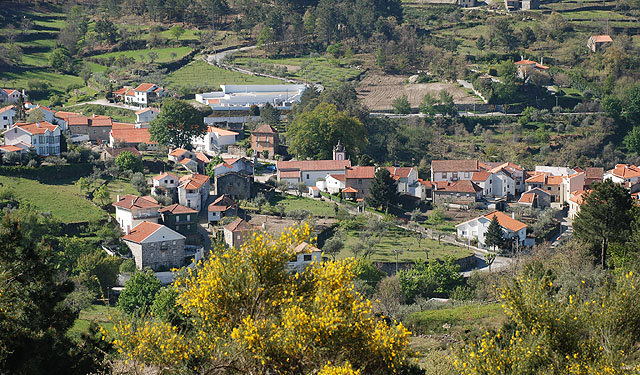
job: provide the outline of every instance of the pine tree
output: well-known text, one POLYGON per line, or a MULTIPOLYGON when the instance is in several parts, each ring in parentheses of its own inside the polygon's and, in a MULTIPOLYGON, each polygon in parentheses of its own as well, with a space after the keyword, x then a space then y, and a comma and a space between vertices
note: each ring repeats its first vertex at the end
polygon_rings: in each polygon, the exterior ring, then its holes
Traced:
POLYGON ((381 206, 385 208, 386 213, 390 204, 394 203, 397 199, 397 189, 395 180, 390 176, 390 172, 386 168, 381 168, 376 172, 369 191, 369 195, 366 199, 368 204, 374 207, 379 207, 381 206))
POLYGON ((495 214, 487 230, 485 237, 485 245, 489 247, 493 247, 495 252, 496 247, 501 247, 504 242, 504 237, 502 229, 495 214))

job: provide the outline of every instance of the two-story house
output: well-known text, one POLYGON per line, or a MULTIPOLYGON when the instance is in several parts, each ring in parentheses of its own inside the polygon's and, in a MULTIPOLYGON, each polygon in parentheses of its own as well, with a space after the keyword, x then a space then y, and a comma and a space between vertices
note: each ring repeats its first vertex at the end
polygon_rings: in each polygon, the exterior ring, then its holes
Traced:
POLYGON ((204 135, 192 138, 192 144, 195 150, 203 152, 206 154, 213 155, 227 151, 229 145, 232 145, 236 143, 236 138, 239 134, 233 131, 212 126, 208 126, 207 131, 204 135))
POLYGON ((198 223, 198 211, 188 207, 177 204, 173 204, 158 210, 162 217, 162 221, 164 225, 181 234, 186 237, 188 243, 199 244, 200 240, 197 227, 198 223))
POLYGON ((521 246, 525 245, 527 225, 517 220, 513 217, 498 211, 495 211, 490 213, 456 225, 457 237, 462 239, 473 240, 477 240, 481 247, 485 247, 485 238, 489 225, 495 216, 503 232, 504 239, 508 241, 518 241, 518 245, 521 246))
POLYGON ((479 201, 482 197, 482 188, 477 185, 472 181, 468 180, 459 180, 454 182, 440 181, 435 184, 436 188, 432 193, 433 204, 446 203, 450 203, 467 205, 479 201))
POLYGON ((0 103, 7 102, 5 103, 15 104, 17 103, 21 95, 24 95, 24 90, 23 92, 17 91, 19 90, 4 88, 0 88, 0 103))
POLYGON ((153 178, 152 194, 170 197, 177 200, 177 189, 180 183, 178 176, 170 172, 165 172, 158 175, 153 178))
POLYGON ((621 164, 617 164, 614 168, 606 172, 603 177, 605 179, 609 179, 613 182, 618 184, 622 184, 627 187, 630 187, 636 184, 640 181, 640 167, 633 165, 621 164))
POLYGON ((194 209, 199 212, 207 201, 210 193, 210 176, 194 173, 188 175, 182 176, 179 181, 178 192, 178 200, 181 205, 194 209))
POLYGON ((241 173, 249 175, 253 175, 254 171, 254 167, 252 162, 243 157, 239 158, 224 158, 222 162, 217 165, 213 167, 214 172, 214 176, 216 176, 230 172, 234 172, 241 173))
POLYGON ((391 176, 397 183, 397 190, 399 194, 406 194, 417 197, 421 199, 426 199, 426 194, 424 190, 424 185, 419 182, 417 169, 413 167, 384 167, 389 171, 391 176))
POLYGON ((137 105, 141 107, 147 107, 151 103, 159 98, 167 95, 167 91, 163 87, 150 83, 142 83, 134 89, 127 91, 124 96, 125 103, 137 105))
POLYGON ((160 112, 157 108, 148 107, 136 112, 136 127, 148 127, 149 123, 155 119, 160 112))
POLYGON ((122 237, 124 241, 131 250, 137 269, 142 269, 148 267, 155 271, 168 271, 174 268, 178 268, 183 266, 185 261, 185 237, 179 233, 163 225, 154 222, 144 221, 139 224, 122 237))
POLYGON ((364 198, 369 195, 369 191, 375 175, 376 169, 374 166, 355 166, 345 168, 345 183, 346 189, 351 188, 355 190, 355 198, 357 199, 364 198))
POLYGON ((351 167, 351 160, 302 160, 300 161, 278 161, 276 164, 278 181, 285 181, 293 185, 302 182, 309 186, 315 185, 318 180, 326 177, 326 175, 344 175, 347 167, 351 167))
POLYGON ((227 195, 221 195, 208 206, 208 222, 216 222, 220 221, 223 217, 228 216, 235 216, 237 213, 237 203, 227 195))
POLYGON ((474 172, 481 171, 479 160, 433 160, 431 164, 431 182, 447 181, 452 182, 460 180, 471 180, 474 172))
POLYGON ((254 228, 247 222, 240 218, 239 218, 224 226, 223 230, 225 243, 230 247, 240 248, 242 245, 249 237, 254 230, 254 228))
POLYGON ((264 156, 265 151, 267 154, 267 158, 272 158, 277 154, 279 146, 279 135, 277 130, 265 123, 251 133, 251 146, 260 157, 264 156))
POLYGON ((31 106, 31 108, 26 111, 26 114, 29 115, 33 113, 39 113, 42 119, 47 122, 52 123, 55 121, 55 111, 45 106, 39 105, 31 106))
POLYGON ((90 141, 94 142, 109 143, 109 136, 112 130, 113 122, 109 116, 93 115, 90 117, 79 115, 81 116, 69 116, 66 121, 68 130, 75 135, 87 135, 90 141))
POLYGON ((300 272, 304 271, 307 266, 314 262, 318 264, 322 263, 322 251, 316 247, 309 244, 304 241, 294 248, 294 257, 287 263, 287 267, 289 271, 300 272))
POLYGON ((13 126, 14 122, 14 118, 16 114, 16 107, 13 105, 9 105, 0 109, 0 129, 4 130, 9 128, 13 126))
POLYGON ((565 176, 556 176, 552 175, 548 172, 534 172, 534 174, 525 181, 527 190, 530 190, 534 188, 539 188, 551 194, 551 202, 566 203, 573 191, 582 190, 584 186, 584 182, 585 172, 578 172, 565 176))
POLYGON ((160 217, 158 210, 162 207, 155 199, 149 196, 145 196, 141 197, 128 194, 124 196, 117 196, 117 201, 112 204, 115 208, 116 212, 116 220, 124 232, 128 233, 139 224, 146 221, 150 222, 157 223, 160 217))
POLYGON ((12 145, 20 147, 24 147, 33 148, 38 155, 46 156, 51 155, 60 155, 61 131, 59 127, 48 122, 43 121, 34 123, 18 123, 9 129, 3 132, 4 138, 4 145, 8 146, 12 145))

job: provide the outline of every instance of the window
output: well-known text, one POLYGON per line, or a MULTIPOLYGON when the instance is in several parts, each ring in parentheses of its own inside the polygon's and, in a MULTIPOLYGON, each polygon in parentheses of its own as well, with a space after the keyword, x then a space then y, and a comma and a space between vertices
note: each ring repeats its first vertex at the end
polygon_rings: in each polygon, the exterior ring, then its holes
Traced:
POLYGON ((458 178, 458 174, 457 172, 453 172, 452 174, 452 178, 456 179, 458 178))
POLYGON ((361 185, 362 183, 362 179, 358 179, 358 184, 361 185))
POLYGON ((303 259, 306 262, 310 262, 312 259, 312 255, 310 254, 304 254, 303 259))
POLYGON ((306 179, 310 179, 310 175, 308 174, 306 174, 306 179))
POLYGON ((176 245, 176 240, 173 240, 172 244, 175 245, 176 245))
POLYGON ((464 172, 464 178, 469 178, 469 172, 464 172))
POLYGON ((445 179, 447 178, 447 173, 445 172, 442 173, 442 178, 445 179))
POLYGON ((44 139, 46 137, 42 136, 39 136, 39 143, 43 143, 45 142, 44 139))
POLYGON ((190 221, 190 215, 187 215, 186 218, 187 221, 190 221))

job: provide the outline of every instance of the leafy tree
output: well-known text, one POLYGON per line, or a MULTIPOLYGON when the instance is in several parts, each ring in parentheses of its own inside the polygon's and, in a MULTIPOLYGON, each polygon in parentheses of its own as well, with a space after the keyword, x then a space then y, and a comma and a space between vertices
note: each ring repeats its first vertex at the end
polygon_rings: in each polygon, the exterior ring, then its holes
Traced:
POLYGON ((57 72, 63 73, 67 73, 71 72, 73 66, 73 62, 70 52, 65 48, 60 47, 53 50, 49 58, 49 63, 52 69, 57 72))
POLYGON ((180 38, 185 32, 185 30, 183 26, 179 25, 174 25, 170 30, 171 35, 176 38, 177 43, 178 42, 180 38))
POLYGON ((389 205, 395 203, 397 200, 397 188, 395 180, 391 176, 389 171, 385 168, 380 168, 376 172, 369 191, 369 195, 366 198, 368 204, 374 207, 384 207, 385 211, 388 211, 389 205))
POLYGON ((625 242, 631 230, 631 224, 633 217, 633 202, 628 192, 623 185, 613 183, 609 178, 603 182, 594 184, 593 189, 583 200, 580 210, 573 224, 575 238, 590 244, 594 254, 603 268, 607 268, 607 250, 610 244, 616 242, 625 242))
POLYGON ((147 309, 151 307, 157 294, 161 290, 161 285, 160 281, 151 270, 141 272, 135 272, 125 284, 125 287, 118 299, 116 306, 122 311, 130 315, 135 314, 143 314, 147 312, 147 309))
POLYGON ((44 121, 44 114, 42 110, 31 110, 27 115, 26 121, 29 122, 39 122, 44 121))
POLYGON ((207 128, 203 121, 201 113, 187 102, 172 98, 168 98, 163 101, 161 113, 155 119, 151 121, 149 129, 151 139, 163 145, 186 148, 190 147, 192 138, 205 135, 207 128))
POLYGON ((501 226, 498 221, 497 216, 494 216, 492 220, 487 229, 485 236, 485 246, 489 247, 494 249, 502 247, 504 244, 504 234, 501 226))
POLYGON ((121 273, 131 273, 135 272, 136 268, 134 259, 126 259, 120 264, 119 271, 121 273))
POLYGON ((182 274, 174 284, 177 292, 176 303, 178 311, 188 316, 191 324, 180 329, 168 323, 150 319, 142 324, 132 324, 128 321, 116 322, 110 338, 128 359, 137 360, 174 372, 187 367, 197 367, 198 373, 213 373, 221 369, 242 373, 294 373, 298 374, 335 373, 335 363, 346 364, 364 374, 410 373, 416 370, 409 362, 408 338, 409 332, 397 323, 378 318, 372 310, 369 302, 353 289, 353 265, 352 261, 327 262, 309 267, 300 274, 287 271, 286 265, 294 254, 293 249, 301 242, 310 240, 311 228, 306 225, 285 231, 279 238, 269 239, 264 235, 252 236, 241 249, 216 249, 218 256, 208 258, 197 272, 182 274))
POLYGON ((409 302, 413 302, 416 297, 430 298, 439 297, 447 298, 451 292, 458 286, 463 285, 463 277, 459 272, 460 266, 454 263, 452 258, 448 258, 442 262, 435 260, 427 263, 420 260, 419 259, 411 269, 398 272, 402 289, 409 302))
POLYGON ((176 301, 178 293, 175 287, 171 286, 168 286, 161 289, 156 295, 152 305, 151 310, 155 316, 165 322, 175 324, 179 324, 184 321, 184 315, 181 314, 178 308, 176 301))
POLYGON ((36 242, 35 238, 25 235, 19 222, 6 216, 2 219, 0 233, 0 366, 2 372, 14 374, 84 374, 97 371, 96 363, 86 358, 76 345, 67 336, 67 332, 72 326, 77 316, 70 307, 62 302, 73 290, 73 284, 70 280, 59 277, 56 267, 55 253, 49 246, 36 242))
POLYGON ((262 121, 272 126, 277 126, 280 122, 280 111, 269 103, 265 103, 265 104, 260 110, 260 116, 262 121))
POLYGON ((94 31, 98 34, 99 40, 105 41, 111 44, 116 43, 119 35, 117 27, 104 15, 103 18, 95 22, 94 31))
POLYGON ((640 122, 640 84, 637 84, 628 90, 626 97, 625 110, 625 114, 627 118, 630 123, 636 124, 640 122))
POLYGON ((411 113, 411 106, 406 95, 402 95, 400 96, 395 98, 392 103, 392 106, 394 110, 394 113, 399 114, 407 114, 411 113))
POLYGON ((358 119, 349 116, 347 112, 339 112, 334 104, 320 103, 312 111, 299 114, 287 128, 287 138, 289 142, 289 152, 302 159, 308 158, 317 159, 332 159, 332 149, 340 140, 348 151, 356 154, 363 150, 366 143, 366 129, 358 119))
POLYGON ((118 166, 121 171, 127 171, 140 172, 143 170, 142 161, 137 156, 132 153, 128 151, 124 151, 117 155, 114 163, 118 166))
POLYGON ((106 185, 104 184, 102 185, 93 192, 93 198, 94 202, 95 202, 101 206, 105 206, 111 202, 110 193, 106 185))
POLYGON ((207 175, 214 179, 215 176, 215 167, 220 164, 224 162, 224 160, 221 156, 217 155, 210 159, 210 163, 206 165, 206 171, 207 175))
POLYGON ((485 254, 484 259, 489 269, 489 272, 491 272, 491 268, 496 258, 496 254, 491 252, 487 252, 489 253, 485 254))
POLYGON ((613 95, 609 95, 603 99, 602 104, 604 108, 607 115, 615 120, 619 120, 622 113, 622 101, 613 95))
POLYGON ((424 114, 431 115, 437 114, 436 113, 435 106, 437 103, 437 99, 433 97, 430 93, 426 93, 424 96, 422 101, 419 107, 419 111, 424 114))
POLYGON ((119 271, 120 259, 114 256, 110 256, 100 249, 97 249, 88 254, 81 255, 78 259, 76 267, 74 268, 75 280, 84 285, 97 297, 103 296, 108 297, 110 288, 117 285, 117 279, 119 271))
POLYGON ((507 52, 512 50, 516 47, 517 43, 517 39, 512 27, 511 26, 511 20, 507 18, 501 18, 493 23, 493 30, 492 41, 497 45, 501 45, 507 52))
POLYGON ((439 113, 446 115, 453 116, 457 116, 457 110, 452 95, 446 91, 443 90, 439 92, 440 102, 436 108, 439 113))
POLYGON ((483 35, 480 35, 478 39, 476 41, 476 46, 478 50, 483 51, 486 45, 486 41, 483 35))
POLYGON ((343 241, 339 236, 335 235, 327 240, 322 248, 323 252, 331 256, 334 261, 336 256, 341 251, 344 246, 344 242, 343 241))
POLYGON ((147 182, 145 175, 141 172, 136 172, 131 175, 131 183, 141 195, 145 195, 148 193, 148 189, 147 182))
POLYGON ((625 146, 629 151, 640 155, 640 126, 635 126, 627 133, 623 140, 625 146))

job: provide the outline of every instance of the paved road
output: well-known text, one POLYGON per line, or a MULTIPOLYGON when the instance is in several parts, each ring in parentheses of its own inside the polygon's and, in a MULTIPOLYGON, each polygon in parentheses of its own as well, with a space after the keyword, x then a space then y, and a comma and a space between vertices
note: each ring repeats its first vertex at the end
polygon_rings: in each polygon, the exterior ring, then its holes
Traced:
POLYGON ((215 64, 217 65, 221 64, 225 57, 229 55, 240 51, 244 51, 256 48, 255 44, 254 46, 249 46, 232 49, 216 53, 212 55, 207 55, 206 57, 206 61, 211 64, 215 64))
POLYGON ((568 217, 564 217, 561 223, 561 228, 558 234, 551 243, 551 248, 555 248, 567 240, 572 237, 573 233, 572 222, 568 217))

